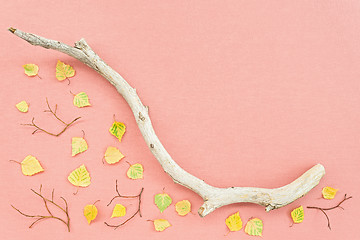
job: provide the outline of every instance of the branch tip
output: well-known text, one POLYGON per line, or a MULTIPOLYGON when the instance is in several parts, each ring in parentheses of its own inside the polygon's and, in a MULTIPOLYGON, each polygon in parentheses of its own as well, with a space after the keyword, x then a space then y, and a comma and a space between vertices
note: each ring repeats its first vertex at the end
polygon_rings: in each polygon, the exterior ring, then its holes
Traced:
POLYGON ((16 29, 12 27, 8 28, 8 29, 11 33, 15 33, 16 29))

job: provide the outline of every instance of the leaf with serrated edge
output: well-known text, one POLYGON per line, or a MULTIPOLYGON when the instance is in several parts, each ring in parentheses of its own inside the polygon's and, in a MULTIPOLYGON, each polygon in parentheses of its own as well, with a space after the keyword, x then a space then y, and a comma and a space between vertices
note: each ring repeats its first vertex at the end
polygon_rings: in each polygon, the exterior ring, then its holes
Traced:
POLYGON ((293 218, 294 223, 301 223, 304 219, 304 213, 303 206, 299 206, 301 207, 295 208, 296 209, 292 210, 291 214, 292 220, 293 218))
POLYGON ((115 147, 109 146, 106 151, 104 155, 105 161, 109 164, 114 164, 118 162, 123 158, 126 157, 115 147))
POLYGON ((109 132, 117 138, 118 138, 121 143, 122 136, 124 135, 124 134, 126 130, 126 127, 124 123, 119 122, 115 121, 112 126, 109 130, 109 132))
POLYGON ((44 170, 40 164, 40 163, 34 156, 30 155, 29 155, 25 157, 25 158, 21 163, 21 165, 22 173, 27 176, 31 176, 37 173, 43 172, 44 170))
POLYGON ((87 150, 88 148, 87 142, 86 142, 84 138, 78 137, 73 137, 72 140, 72 156, 74 156, 87 150))
POLYGON ((324 199, 333 199, 335 196, 338 190, 339 189, 337 189, 330 187, 324 187, 322 190, 322 195, 324 199))
POLYGON ((84 215, 88 222, 89 225, 96 217, 98 213, 98 210, 95 205, 86 205, 84 208, 84 215))
POLYGON ((121 217, 126 215, 126 207, 121 204, 116 204, 113 210, 111 218, 117 217, 121 217))
POLYGON ((88 95, 84 92, 81 92, 77 94, 74 97, 73 102, 74 106, 79 107, 79 108, 89 106, 91 105, 89 101, 88 95))
POLYGON ((82 187, 86 187, 90 185, 91 181, 90 175, 86 168, 84 164, 69 174, 68 179, 74 186, 82 187))
POLYGON ((16 103, 16 108, 21 112, 25 113, 29 111, 28 110, 29 106, 27 102, 23 100, 24 101, 22 101, 17 104, 16 103))
POLYGON ((245 233, 252 236, 262 236, 263 224, 262 220, 258 218, 251 218, 247 223, 245 227, 245 233))
POLYGON ((242 226, 242 221, 240 217, 239 212, 236 212, 236 213, 229 216, 225 221, 226 224, 230 231, 237 231, 241 230, 242 226))
POLYGON ((172 199, 171 198, 168 194, 164 193, 160 194, 156 194, 154 199, 157 206, 161 213, 172 203, 172 199))
POLYGON ((191 203, 187 200, 184 200, 177 202, 175 205, 176 212, 181 216, 184 216, 188 214, 191 210, 191 203))
POLYGON ((131 179, 135 180, 138 179, 142 179, 143 177, 143 166, 141 164, 137 163, 135 164, 130 166, 127 172, 127 176, 131 179))
POLYGON ((154 223, 155 230, 160 232, 163 231, 167 228, 171 226, 171 225, 167 220, 163 219, 155 219, 153 223, 154 223))
POLYGON ((56 67, 56 76, 57 80, 62 81, 69 78, 74 76, 75 75, 75 71, 71 66, 64 63, 59 60, 58 61, 56 67))

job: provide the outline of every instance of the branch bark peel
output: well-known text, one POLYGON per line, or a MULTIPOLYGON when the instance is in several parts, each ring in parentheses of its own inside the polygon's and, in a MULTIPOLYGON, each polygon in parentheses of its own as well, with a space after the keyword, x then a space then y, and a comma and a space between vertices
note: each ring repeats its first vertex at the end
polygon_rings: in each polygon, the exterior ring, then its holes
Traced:
POLYGON ((314 166, 293 182, 285 186, 279 188, 273 189, 246 187, 220 188, 214 187, 184 170, 173 160, 160 141, 157 136, 152 125, 148 112, 148 107, 144 106, 136 92, 136 90, 129 85, 122 76, 105 63, 91 48, 84 39, 76 42, 74 48, 58 41, 52 40, 19 30, 11 27, 9 31, 33 45, 55 50, 62 52, 77 59, 96 71, 113 85, 124 98, 127 102, 133 113, 140 131, 149 149, 158 161, 166 173, 172 178, 174 182, 184 186, 195 192, 204 199, 204 203, 198 211, 199 215, 203 217, 220 207, 230 204, 236 203, 247 202, 258 204, 264 206, 267 211, 282 207, 305 195, 318 184, 320 180, 325 173, 324 167, 320 164, 314 166))

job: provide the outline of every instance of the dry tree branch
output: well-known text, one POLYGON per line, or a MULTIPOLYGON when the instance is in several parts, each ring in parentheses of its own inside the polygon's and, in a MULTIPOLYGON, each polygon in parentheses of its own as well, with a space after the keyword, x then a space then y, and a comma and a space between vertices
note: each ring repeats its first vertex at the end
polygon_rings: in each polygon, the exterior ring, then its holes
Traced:
POLYGON ((45 207, 49 215, 32 215, 26 214, 21 211, 17 208, 12 205, 10 206, 13 208, 22 215, 29 218, 36 218, 36 220, 28 227, 31 228, 38 222, 45 219, 55 219, 62 222, 66 225, 69 232, 70 232, 70 219, 68 211, 68 205, 66 200, 62 197, 59 197, 64 201, 65 205, 65 209, 54 202, 53 198, 54 196, 54 190, 53 188, 52 194, 52 198, 51 200, 44 197, 41 192, 42 188, 42 185, 40 185, 39 193, 32 189, 30 190, 37 195, 42 198, 45 207), (54 216, 50 210, 48 206, 48 203, 50 203, 64 212, 66 216, 66 221, 61 218, 54 216))
POLYGON ((119 198, 138 198, 138 207, 136 212, 127 219, 121 223, 117 225, 113 225, 109 224, 106 222, 103 223, 109 227, 113 227, 115 229, 117 229, 119 227, 124 225, 132 219, 133 219, 138 213, 140 217, 142 217, 141 210, 141 198, 144 188, 142 188, 139 194, 134 196, 131 196, 121 195, 119 191, 118 192, 118 188, 117 179, 116 182, 116 189, 117 195, 113 197, 107 206, 108 206, 112 203, 114 199, 119 198))
POLYGON ((55 136, 59 136, 63 133, 75 122, 81 118, 82 117, 78 117, 73 120, 69 123, 64 122, 63 120, 58 117, 56 112, 57 110, 57 103, 55 106, 55 110, 52 110, 50 106, 47 98, 46 97, 46 101, 48 108, 48 110, 44 110, 44 112, 49 112, 59 121, 65 125, 64 129, 58 133, 57 134, 49 132, 50 131, 45 130, 37 125, 36 125, 34 121, 34 116, 32 119, 32 123, 28 124, 20 124, 26 126, 31 126, 37 128, 31 133, 34 134, 38 131, 41 131, 50 135, 55 136))
POLYGON ((330 220, 328 216, 325 211, 332 210, 338 208, 342 209, 343 210, 345 209, 339 205, 341 205, 341 204, 347 200, 351 199, 352 197, 353 196, 347 197, 347 194, 345 194, 343 200, 339 202, 336 206, 328 208, 324 208, 311 206, 307 206, 307 208, 312 209, 317 209, 321 211, 325 216, 327 219, 328 223, 328 227, 331 231, 330 220))
POLYGON ((134 88, 129 85, 122 76, 105 63, 91 48, 84 39, 76 42, 74 47, 65 44, 58 41, 52 40, 16 29, 10 27, 9 31, 33 45, 55 50, 66 54, 77 59, 96 71, 114 86, 127 102, 132 111, 140 131, 147 145, 166 173, 172 178, 174 182, 184 186, 193 191, 203 198, 204 202, 198 211, 199 215, 203 217, 220 207, 230 204, 244 202, 249 202, 265 206, 266 211, 282 207, 290 203, 303 196, 316 186, 325 173, 324 167, 320 164, 314 166, 293 182, 285 186, 273 189, 242 187, 219 188, 210 185, 181 168, 171 157, 158 138, 153 127, 149 116, 148 107, 142 103, 134 88))

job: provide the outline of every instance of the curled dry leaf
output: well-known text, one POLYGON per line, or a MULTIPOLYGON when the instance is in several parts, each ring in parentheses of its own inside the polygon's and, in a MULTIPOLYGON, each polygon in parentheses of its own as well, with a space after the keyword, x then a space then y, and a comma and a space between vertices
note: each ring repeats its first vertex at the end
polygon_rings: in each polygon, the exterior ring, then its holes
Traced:
POLYGON ((24 65, 23 66, 24 70, 26 75, 29 76, 36 76, 38 74, 39 68, 36 64, 26 64, 24 65))
POLYGON ((252 236, 262 236, 263 227, 263 223, 261 219, 257 218, 251 218, 247 223, 245 227, 245 233, 252 236))
POLYGON ((242 229, 242 221, 240 217, 239 212, 236 212, 236 213, 229 216, 225 221, 226 224, 230 231, 238 231, 242 229))
POLYGON ((25 113, 28 112, 29 106, 27 102, 23 100, 23 101, 20 102, 16 104, 16 108, 21 112, 25 113))
POLYGON ((299 206, 301 207, 295 208, 296 209, 292 210, 291 215, 292 218, 294 223, 301 223, 304 219, 304 213, 303 206, 299 206))
POLYGON ((172 199, 168 194, 164 193, 160 194, 156 194, 154 198, 155 203, 160 211, 161 213, 172 203, 172 199))
POLYGON ((104 155, 105 161, 109 164, 113 164, 119 162, 122 158, 126 157, 115 147, 109 146, 106 151, 104 155))
POLYGON ((177 213, 181 216, 184 216, 188 214, 191 210, 191 203, 187 200, 183 200, 178 202, 175 204, 175 209, 177 213))
POLYGON ((56 67, 56 76, 57 80, 62 81, 69 78, 74 76, 75 75, 75 71, 71 66, 64 63, 59 60, 58 61, 56 67))
POLYGON ((337 189, 330 187, 324 187, 322 190, 322 195, 324 199, 334 199, 335 196, 338 190, 339 189, 337 189))
POLYGON ((97 207, 93 204, 91 205, 86 205, 84 208, 84 212, 83 210, 84 215, 88 222, 89 225, 96 217, 98 213, 98 211, 97 207))
POLYGON ((121 204, 116 204, 114 207, 111 218, 117 217, 121 217, 126 215, 126 207, 121 204))
POLYGON ((172 225, 166 220, 164 219, 155 219, 153 223, 154 223, 155 230, 160 232, 165 230, 166 229, 172 225))
POLYGON ((73 137, 72 140, 72 156, 74 156, 87 150, 88 148, 87 142, 86 142, 84 138, 80 137, 73 137))
POLYGON ((141 164, 137 163, 132 165, 131 165, 128 170, 127 172, 127 176, 131 179, 135 180, 138 179, 142 179, 143 177, 143 166, 141 164))

